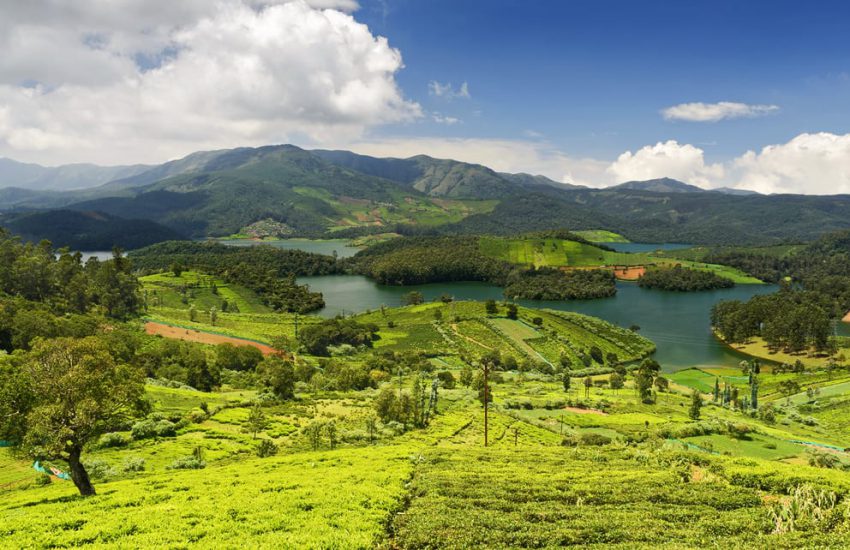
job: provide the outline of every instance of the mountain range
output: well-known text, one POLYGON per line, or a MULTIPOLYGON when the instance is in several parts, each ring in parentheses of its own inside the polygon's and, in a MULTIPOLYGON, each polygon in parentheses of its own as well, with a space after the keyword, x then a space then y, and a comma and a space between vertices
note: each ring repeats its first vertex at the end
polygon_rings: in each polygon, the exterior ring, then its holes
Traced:
MULTIPOLYGON (((0 223, 26 224, 31 238, 38 237, 37 222, 26 219, 51 209, 102 214, 109 224, 125 220, 145 220, 172 233, 194 238, 234 235, 259 222, 273 220, 284 234, 307 236, 347 236, 381 232, 504 233, 549 229, 610 229, 637 241, 712 244, 766 244, 814 239, 825 231, 850 227, 850 196, 761 195, 734 189, 708 190, 669 178, 628 182, 608 188, 596 189, 561 183, 540 175, 500 173, 481 165, 420 155, 404 159, 371 157, 346 151, 306 150, 289 144, 200 152, 156 166, 93 167, 89 165, 47 168, 4 160, 0 165, 0 210, 7 211, 0 223)), ((85 235, 69 229, 69 235, 85 235)))

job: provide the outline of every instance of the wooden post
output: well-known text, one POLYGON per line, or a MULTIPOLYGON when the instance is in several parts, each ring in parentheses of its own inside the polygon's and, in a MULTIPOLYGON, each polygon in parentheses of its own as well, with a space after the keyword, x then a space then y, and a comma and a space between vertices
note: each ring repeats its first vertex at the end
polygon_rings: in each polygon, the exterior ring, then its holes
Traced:
POLYGON ((489 371, 489 363, 486 361, 482 363, 483 370, 484 390, 484 446, 488 447, 488 413, 490 397, 490 392, 488 379, 489 371))

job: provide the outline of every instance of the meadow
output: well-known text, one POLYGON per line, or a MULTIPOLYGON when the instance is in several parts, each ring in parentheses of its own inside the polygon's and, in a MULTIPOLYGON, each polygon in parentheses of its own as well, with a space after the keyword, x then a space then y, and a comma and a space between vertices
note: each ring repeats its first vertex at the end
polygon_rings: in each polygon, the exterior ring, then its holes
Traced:
POLYGON ((762 284, 759 280, 731 267, 653 253, 629 253, 604 250, 592 245, 575 241, 555 239, 482 237, 479 242, 480 250, 484 255, 506 261, 513 264, 538 267, 561 267, 584 268, 607 266, 645 266, 649 265, 664 266, 672 266, 676 265, 713 273, 731 280, 738 284, 762 284))
MULTIPOLYGON (((635 332, 576 313, 520 308, 513 320, 502 303, 490 314, 481 302, 435 302, 359 313, 352 319, 379 327, 373 349, 356 349, 331 357, 332 362, 360 365, 383 352, 423 355, 436 370, 452 374, 455 385, 440 388, 435 414, 422 429, 376 420, 375 401, 384 389, 410 388, 417 372, 404 372, 365 390, 331 391, 317 384, 298 382, 294 400, 267 400, 257 390, 226 386, 212 393, 150 383, 145 391, 156 415, 180 422, 173 435, 136 439, 130 430, 118 433, 122 445, 88 447, 84 461, 96 472, 97 497, 80 498, 71 483, 54 478, 45 486, 27 459, 0 448, 0 547, 320 547, 324 548, 615 547, 626 548, 720 546, 728 548, 840 546, 850 527, 846 505, 850 484, 841 466, 848 463, 846 423, 850 418, 847 372, 772 373, 768 367, 762 371, 763 402, 775 408, 775 419, 712 403, 710 392, 716 377, 745 389, 746 381, 739 369, 693 369, 669 375, 670 390, 653 390, 651 403, 642 401, 629 374, 622 389, 610 386, 612 364, 596 362, 587 377, 582 359, 593 346, 625 363, 638 361, 652 351, 653 344, 635 332), (474 382, 461 383, 466 363, 495 350, 538 366, 497 373, 489 419, 489 445, 484 447, 483 411, 474 382), (801 516, 794 530, 784 530, 776 515, 801 486, 836 493, 836 504, 823 523, 801 516), (816 384, 821 394, 784 396, 775 390, 786 379, 816 384), (838 461, 832 468, 810 466, 812 452, 830 448, 838 461), (689 411, 694 387, 704 394, 700 420, 692 420, 689 411), (254 434, 247 427, 249 416, 259 405, 268 421, 254 434), (568 359, 574 375, 567 390, 560 373, 562 356, 568 359), (189 457, 201 458, 202 469, 173 469, 189 457), (260 441, 274 442, 276 455, 258 457, 260 441), (318 439, 311 437, 315 427, 323 428, 318 439)), ((267 341, 281 335, 294 340, 294 316, 257 311, 256 297, 243 289, 230 289, 249 311, 220 313, 215 325, 201 314, 192 326, 267 341)), ((149 307, 148 315, 192 324, 180 287, 197 282, 193 301, 216 298, 206 277, 188 272, 175 281, 172 274, 143 279, 145 290, 156 289, 172 307, 149 307)), ((329 360, 301 354, 298 360, 321 368, 329 360)), ((300 316, 301 328, 319 319, 300 316)))

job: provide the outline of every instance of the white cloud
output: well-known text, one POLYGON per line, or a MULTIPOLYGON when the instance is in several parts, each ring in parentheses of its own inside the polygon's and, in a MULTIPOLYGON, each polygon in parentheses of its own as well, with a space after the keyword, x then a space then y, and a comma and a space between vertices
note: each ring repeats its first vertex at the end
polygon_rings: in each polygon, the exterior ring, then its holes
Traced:
POLYGON ((665 177, 669 177, 704 187, 712 186, 712 182, 720 180, 724 177, 724 167, 720 164, 705 164, 704 150, 689 144, 680 144, 674 140, 659 142, 651 146, 647 145, 633 153, 629 151, 622 153, 606 170, 619 182, 633 180, 645 180, 665 177))
POLYGON ((850 134, 839 135, 822 132, 820 133, 802 133, 786 143, 766 146, 760 152, 748 151, 732 163, 738 187, 751 189, 765 193, 850 194, 850 134))
POLYGON ((451 83, 447 83, 443 84, 437 81, 430 81, 428 85, 429 93, 430 95, 450 100, 458 98, 463 99, 471 99, 467 82, 463 82, 459 88, 455 89, 451 83))
POLYGON ((460 119, 450 116, 443 115, 438 112, 434 112, 436 113, 432 113, 432 119, 439 124, 454 125, 460 122, 460 119))
POLYGON ((727 102, 709 103, 695 102, 675 105, 662 110, 663 117, 667 120, 676 120, 694 122, 714 122, 726 119, 745 118, 750 118, 767 115, 780 109, 775 105, 756 105, 734 102, 727 102))
POLYGON ((0 154, 45 162, 91 161, 105 163, 159 161, 200 149, 298 140, 319 143, 342 137, 353 140, 375 125, 413 120, 422 116, 420 106, 404 98, 395 81, 395 73, 403 67, 400 53, 345 12, 358 8, 353 0, 186 0, 182 2, 159 0, 99 0, 84 3, 67 0, 34 0, 23 3, 0 0, 0 127, 0 154))

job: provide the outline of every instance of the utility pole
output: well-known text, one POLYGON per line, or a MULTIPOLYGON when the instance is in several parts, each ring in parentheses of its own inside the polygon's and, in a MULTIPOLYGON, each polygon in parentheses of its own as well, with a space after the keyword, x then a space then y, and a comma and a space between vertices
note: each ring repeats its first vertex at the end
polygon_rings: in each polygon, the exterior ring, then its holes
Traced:
POLYGON ((484 393, 484 446, 488 447, 488 413, 490 397, 490 391, 488 378, 489 376, 490 365, 488 360, 485 360, 482 364, 483 371, 484 393))

